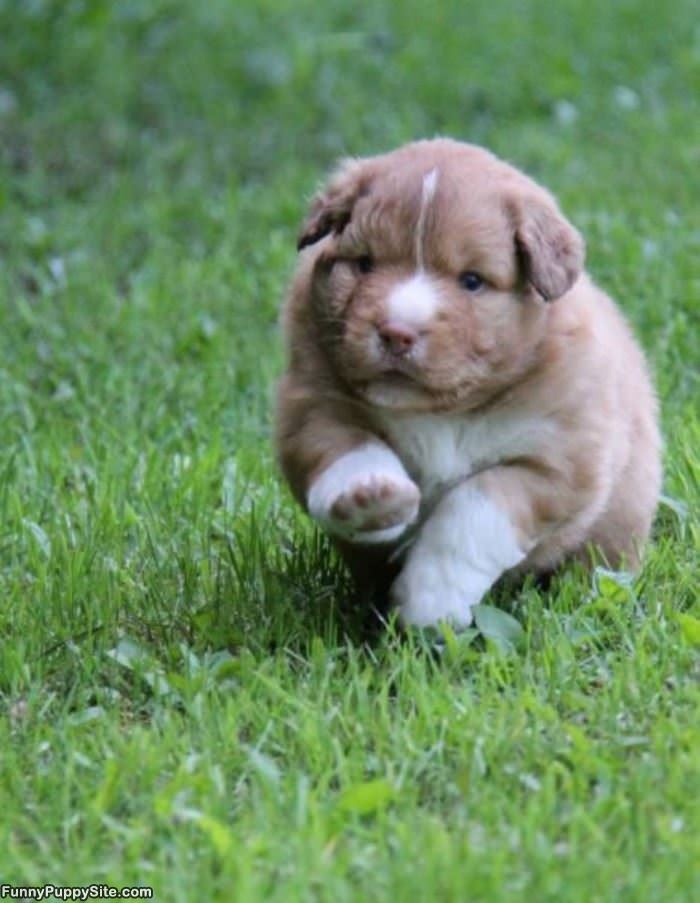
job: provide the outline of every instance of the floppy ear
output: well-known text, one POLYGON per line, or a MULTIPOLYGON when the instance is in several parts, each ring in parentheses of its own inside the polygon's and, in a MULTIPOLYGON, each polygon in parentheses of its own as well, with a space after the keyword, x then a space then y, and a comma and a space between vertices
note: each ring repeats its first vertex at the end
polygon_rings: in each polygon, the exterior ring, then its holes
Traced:
POLYGON ((585 250, 583 239, 575 228, 571 225, 558 208, 553 198, 544 192, 517 200, 515 212, 515 236, 516 248, 525 279, 530 283, 545 301, 553 301, 565 294, 575 283, 583 269, 585 250))
POLYGON ((315 243, 331 232, 341 233, 351 218, 352 210, 357 199, 366 189, 362 175, 363 161, 356 159, 346 159, 341 162, 324 190, 315 196, 311 204, 309 212, 302 226, 297 243, 297 250, 301 250, 305 247, 315 243))

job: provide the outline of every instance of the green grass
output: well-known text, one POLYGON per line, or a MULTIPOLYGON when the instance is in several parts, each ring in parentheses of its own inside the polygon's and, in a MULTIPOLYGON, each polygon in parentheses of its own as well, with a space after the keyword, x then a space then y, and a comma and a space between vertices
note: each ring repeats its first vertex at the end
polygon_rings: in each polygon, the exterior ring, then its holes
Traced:
POLYGON ((700 276, 700 34, 695 0, 595 0, 346 4, 339 2, 13 2, 0 0, 0 635, 0 882, 19 884, 147 883, 161 900, 364 900, 691 901, 700 896, 700 708, 698 638, 700 567, 700 276), (643 571, 632 587, 569 568, 544 592, 533 585, 497 598, 523 625, 522 641, 510 651, 491 641, 450 640, 441 655, 419 638, 402 642, 390 631, 369 645, 362 642, 361 613, 343 604, 347 583, 327 544, 295 509, 275 470, 270 442, 271 389, 282 364, 276 312, 294 261, 294 237, 306 200, 336 154, 374 152, 437 131, 486 144, 550 185, 588 240, 590 270, 621 301, 650 355, 661 397, 666 447, 666 494, 643 571))

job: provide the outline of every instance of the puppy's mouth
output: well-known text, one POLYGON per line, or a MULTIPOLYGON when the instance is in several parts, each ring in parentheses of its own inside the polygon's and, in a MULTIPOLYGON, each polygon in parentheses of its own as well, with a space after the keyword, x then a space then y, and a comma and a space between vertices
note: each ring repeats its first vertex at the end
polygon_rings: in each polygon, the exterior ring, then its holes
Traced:
POLYGON ((379 374, 366 385, 380 384, 402 388, 411 388, 415 390, 422 388, 419 381, 412 373, 399 369, 387 369, 379 374))
POLYGON ((362 383, 359 387, 360 393, 365 400, 374 406, 401 409, 423 408, 429 401, 429 394, 409 368, 399 367, 393 367, 383 370, 370 380, 362 383))
POLYGON ((414 382, 420 382, 422 368, 420 364, 419 358, 414 351, 410 351, 402 355, 395 355, 386 353, 381 355, 378 364, 377 371, 378 369, 377 378, 382 378, 386 377, 391 378, 395 377, 410 380, 414 382))
POLYGON ((378 383, 400 387, 410 387, 418 390, 422 384, 421 369, 410 354, 405 357, 387 357, 380 363, 375 372, 366 381, 367 386, 378 383))

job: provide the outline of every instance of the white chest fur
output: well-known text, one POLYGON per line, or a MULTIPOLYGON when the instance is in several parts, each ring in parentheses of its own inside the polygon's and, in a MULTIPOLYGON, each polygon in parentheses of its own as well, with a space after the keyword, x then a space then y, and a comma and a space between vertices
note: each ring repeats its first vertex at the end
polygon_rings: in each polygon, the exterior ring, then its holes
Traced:
POLYGON ((518 412, 498 411, 484 414, 426 414, 416 415, 390 414, 383 417, 382 424, 388 438, 410 475, 420 487, 424 496, 428 498, 441 487, 467 477, 478 470, 525 455, 532 454, 553 438, 555 426, 545 418, 518 412))

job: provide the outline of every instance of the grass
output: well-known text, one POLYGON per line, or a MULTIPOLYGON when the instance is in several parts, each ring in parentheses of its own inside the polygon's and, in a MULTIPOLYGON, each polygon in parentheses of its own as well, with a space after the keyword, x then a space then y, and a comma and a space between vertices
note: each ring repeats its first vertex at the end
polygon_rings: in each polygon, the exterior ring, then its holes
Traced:
POLYGON ((699 213, 700 43, 696 2, 521 0, 350 5, 337 2, 69 2, 0 0, 0 424, 0 803, 0 881, 15 884, 146 884, 163 900, 382 900, 691 901, 700 895, 698 619, 700 615, 699 213), (306 198, 336 154, 375 152, 436 131, 486 144, 549 184, 588 239, 590 271, 621 301, 650 355, 660 393, 666 439, 666 494, 643 571, 634 583, 568 568, 546 592, 528 584, 514 596, 496 597, 523 626, 518 644, 450 637, 439 655, 427 639, 361 641, 361 613, 343 604, 347 581, 329 549, 294 507, 275 470, 270 443, 270 399, 282 359, 276 319, 306 198))

